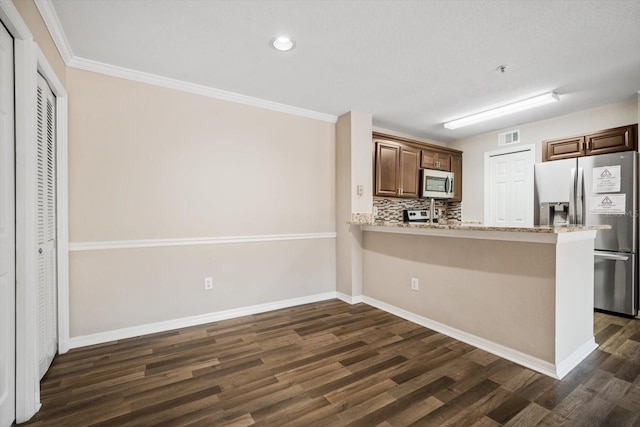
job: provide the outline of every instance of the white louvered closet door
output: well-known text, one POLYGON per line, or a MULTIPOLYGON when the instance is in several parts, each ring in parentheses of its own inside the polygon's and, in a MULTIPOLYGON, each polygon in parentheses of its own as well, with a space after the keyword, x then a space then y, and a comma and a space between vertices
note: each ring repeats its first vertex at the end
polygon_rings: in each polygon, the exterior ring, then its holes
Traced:
POLYGON ((55 154, 56 150, 55 141, 55 98, 45 79, 38 74, 37 99, 37 217, 38 260, 37 264, 38 272, 38 328, 39 332, 38 351, 40 378, 46 373, 57 351, 57 292, 56 269, 56 209, 55 154))

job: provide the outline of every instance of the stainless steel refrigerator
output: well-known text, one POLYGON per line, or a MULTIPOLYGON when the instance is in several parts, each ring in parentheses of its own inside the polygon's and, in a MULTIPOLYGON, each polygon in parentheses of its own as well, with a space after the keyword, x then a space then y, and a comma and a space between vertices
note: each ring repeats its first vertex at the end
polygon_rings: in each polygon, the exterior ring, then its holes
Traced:
POLYGON ((631 316, 638 315, 638 266, 637 262, 638 240, 638 152, 629 151, 539 163, 535 165, 535 224, 550 225, 561 225, 580 224, 589 225, 606 224, 611 225, 611 230, 598 230, 595 242, 594 264, 595 308, 631 316))

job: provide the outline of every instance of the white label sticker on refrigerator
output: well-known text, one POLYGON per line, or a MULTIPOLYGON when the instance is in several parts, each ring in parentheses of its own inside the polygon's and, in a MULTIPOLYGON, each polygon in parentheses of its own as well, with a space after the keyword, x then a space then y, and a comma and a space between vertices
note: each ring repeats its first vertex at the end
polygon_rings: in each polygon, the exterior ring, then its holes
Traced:
POLYGON ((596 196, 591 196, 589 210, 591 214, 606 215, 604 214, 624 215, 626 211, 626 194, 603 194, 596 196))
POLYGON ((621 168, 619 164, 614 166, 610 166, 593 168, 593 192, 597 193, 620 192, 620 176, 621 168))

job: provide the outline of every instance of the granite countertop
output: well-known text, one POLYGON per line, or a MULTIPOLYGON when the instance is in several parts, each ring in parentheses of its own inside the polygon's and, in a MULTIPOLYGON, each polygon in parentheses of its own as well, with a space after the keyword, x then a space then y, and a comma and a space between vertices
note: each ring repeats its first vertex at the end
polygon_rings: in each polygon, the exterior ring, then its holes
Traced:
POLYGON ((596 230, 610 229, 611 225, 600 225, 586 226, 582 225, 560 226, 556 227, 550 226, 516 227, 506 227, 488 226, 477 223, 469 223, 448 221, 448 223, 438 224, 414 223, 372 221, 366 218, 354 218, 348 224, 352 225, 407 228, 443 230, 487 231, 509 232, 532 233, 552 233, 556 234, 560 233, 596 230))

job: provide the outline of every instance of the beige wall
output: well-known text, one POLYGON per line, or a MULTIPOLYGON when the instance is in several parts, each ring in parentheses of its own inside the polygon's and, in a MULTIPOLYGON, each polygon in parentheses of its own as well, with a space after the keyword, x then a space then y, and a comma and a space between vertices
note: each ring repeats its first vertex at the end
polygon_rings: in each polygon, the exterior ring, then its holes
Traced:
POLYGON ((352 213, 372 213, 372 206, 374 189, 373 178, 373 160, 372 137, 372 115, 367 113, 351 112, 351 136, 350 140, 351 154, 351 184, 350 188, 352 209, 352 213), (357 194, 357 185, 362 185, 363 191, 361 195, 357 194))
POLYGON ((555 362, 554 328, 555 272, 555 245, 398 234, 374 232, 364 232, 364 295, 412 313, 549 362, 555 362), (410 282, 412 277, 419 278, 420 290, 412 292, 410 282))
POLYGON ((336 216, 337 220, 336 227, 337 236, 336 245, 336 263, 337 267, 336 290, 341 293, 350 297, 362 295, 362 232, 359 226, 348 225, 352 213, 372 213, 373 189, 373 182, 371 136, 372 116, 368 114, 355 112, 349 112, 339 117, 336 127, 336 216), (363 185, 363 195, 357 195, 357 185, 363 185))
MULTIPOLYGON (((69 68, 66 75, 69 98, 69 211, 71 244, 89 242, 335 232, 335 126, 329 123, 69 68)), ((270 243, 252 243, 209 246, 104 250, 92 252, 73 251, 70 258, 71 337, 126 327, 315 294, 335 290, 335 240, 330 238, 270 243), (215 290, 204 292, 203 277, 213 276, 215 290)))
POLYGON ((70 238, 72 242, 324 232, 335 230, 334 202, 334 124, 200 96, 70 68, 68 72, 69 114, 70 238))
POLYGON ((398 137, 411 139, 417 141, 435 145, 446 146, 448 145, 443 142, 421 137, 416 136, 397 131, 379 127, 374 126, 373 131, 386 134, 391 135, 398 137))
POLYGON ((73 252, 71 258, 71 336, 75 337, 192 316, 335 291, 335 239, 324 239, 218 245, 148 248, 73 252), (214 278, 214 290, 208 291, 203 290, 203 279, 206 275, 214 278))
MULTIPOLYGON (((32 0, 19 0, 13 2, 69 94, 69 231, 71 244, 108 241, 318 233, 335 232, 335 124, 143 84, 66 67, 32 0)), ((335 290, 335 239, 321 239, 181 247, 76 251, 70 253, 70 327, 72 337, 327 292, 335 290), (203 291, 203 277, 214 278, 214 291, 203 291)))
POLYGON ((34 0, 13 0, 13 3, 27 25, 35 41, 43 52, 55 72, 57 76, 64 85, 66 80, 66 68, 63 60, 57 49, 45 24, 33 1, 34 0))
POLYGON ((351 113, 339 117, 336 126, 336 231, 337 235, 336 242, 336 290, 346 295, 352 295, 352 270, 353 266, 351 249, 354 239, 361 238, 360 227, 349 226, 347 222, 351 220, 351 150, 350 146, 351 132, 351 113))
POLYGON ((455 141, 448 144, 449 147, 463 151, 463 191, 464 197, 462 207, 463 221, 483 221, 484 197, 484 156, 486 152, 495 151, 506 147, 498 146, 498 134, 509 130, 520 129, 522 143, 508 146, 515 147, 522 145, 535 144, 536 163, 541 161, 542 141, 567 136, 583 134, 608 128, 626 125, 638 122, 639 98, 635 96, 624 101, 545 120, 521 125, 455 141))

